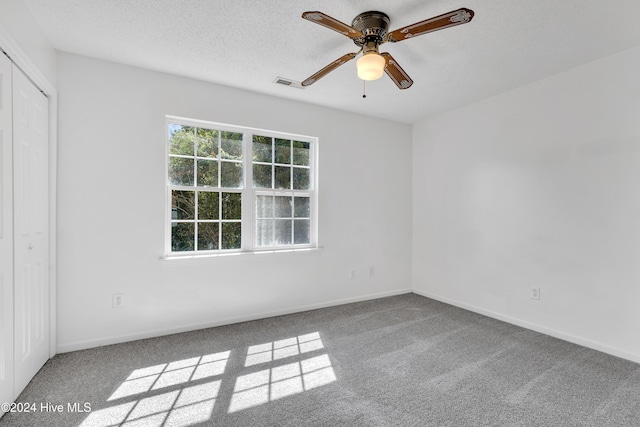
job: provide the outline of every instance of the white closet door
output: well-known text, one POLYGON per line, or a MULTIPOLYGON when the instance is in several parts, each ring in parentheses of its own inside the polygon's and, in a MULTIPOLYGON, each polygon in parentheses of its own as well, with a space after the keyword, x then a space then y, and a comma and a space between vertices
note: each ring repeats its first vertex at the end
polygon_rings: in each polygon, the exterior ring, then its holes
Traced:
POLYGON ((46 98, 24 75, 20 70, 13 66, 13 156, 14 222, 14 351, 15 396, 19 394, 48 359, 49 355, 49 242, 48 218, 49 214, 48 197, 48 103, 46 98))
POLYGON ((13 346, 13 235, 12 174, 12 137, 11 62, 4 54, 0 53, 0 403, 13 401, 14 397, 13 346))

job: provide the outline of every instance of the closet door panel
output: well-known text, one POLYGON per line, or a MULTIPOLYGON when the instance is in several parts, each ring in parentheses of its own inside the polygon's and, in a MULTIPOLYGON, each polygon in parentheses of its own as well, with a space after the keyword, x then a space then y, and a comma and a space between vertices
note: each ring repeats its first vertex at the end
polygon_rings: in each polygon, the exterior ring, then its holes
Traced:
POLYGON ((15 395, 19 394, 47 360, 49 355, 49 293, 48 270, 49 261, 48 202, 48 149, 47 98, 14 66, 13 71, 13 145, 14 233, 14 352, 15 395))

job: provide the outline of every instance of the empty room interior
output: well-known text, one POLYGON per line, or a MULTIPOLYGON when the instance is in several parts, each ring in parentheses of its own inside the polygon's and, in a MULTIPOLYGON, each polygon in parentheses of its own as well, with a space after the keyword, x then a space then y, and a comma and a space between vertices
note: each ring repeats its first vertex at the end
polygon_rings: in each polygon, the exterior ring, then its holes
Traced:
POLYGON ((68 426, 72 427, 249 425, 474 426, 640 426, 640 33, 638 0, 603 2, 593 0, 349 1, 1 0, 0 5, 0 311, 0 426, 68 426))

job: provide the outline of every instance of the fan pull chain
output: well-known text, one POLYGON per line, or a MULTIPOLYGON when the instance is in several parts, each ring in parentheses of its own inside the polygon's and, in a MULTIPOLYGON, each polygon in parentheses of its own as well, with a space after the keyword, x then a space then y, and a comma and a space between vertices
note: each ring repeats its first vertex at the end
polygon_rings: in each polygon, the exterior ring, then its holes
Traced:
POLYGON ((363 93, 362 97, 365 98, 366 98, 366 82, 367 81, 363 80, 363 93))

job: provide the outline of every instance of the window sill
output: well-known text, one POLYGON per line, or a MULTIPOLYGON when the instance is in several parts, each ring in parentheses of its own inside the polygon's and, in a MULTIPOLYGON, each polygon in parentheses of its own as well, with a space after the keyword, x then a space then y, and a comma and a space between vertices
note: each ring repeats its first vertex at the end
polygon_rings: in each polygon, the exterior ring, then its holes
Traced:
POLYGON ((311 247, 307 248, 283 249, 252 251, 205 254, 191 254, 187 255, 177 254, 165 255, 160 257, 160 261, 166 261, 170 263, 181 261, 190 261, 194 262, 203 261, 237 261, 251 259, 261 259, 270 255, 292 254, 317 253, 322 251, 323 247, 311 247))

